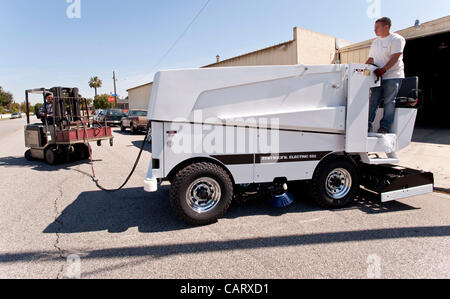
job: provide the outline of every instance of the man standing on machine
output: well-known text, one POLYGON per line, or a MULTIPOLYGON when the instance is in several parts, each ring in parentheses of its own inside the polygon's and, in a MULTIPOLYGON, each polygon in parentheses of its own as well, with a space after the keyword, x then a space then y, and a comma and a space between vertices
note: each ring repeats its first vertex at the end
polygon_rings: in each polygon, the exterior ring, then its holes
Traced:
POLYGON ((379 67, 375 72, 378 78, 382 79, 381 86, 371 89, 369 120, 369 132, 372 131, 372 126, 376 116, 378 108, 382 101, 384 105, 384 115, 377 133, 384 134, 391 132, 395 116, 395 100, 401 87, 402 82, 405 77, 403 57, 403 52, 406 44, 406 40, 398 34, 394 33, 390 33, 392 23, 389 18, 385 17, 376 21, 375 26, 375 31, 377 38, 372 45, 369 54, 369 58, 366 63, 375 65, 379 67))
POLYGON ((54 122, 53 117, 53 94, 49 92, 45 92, 44 96, 45 100, 45 101, 44 105, 40 108, 39 113, 43 122, 44 124, 46 119, 48 125, 53 125, 54 122))

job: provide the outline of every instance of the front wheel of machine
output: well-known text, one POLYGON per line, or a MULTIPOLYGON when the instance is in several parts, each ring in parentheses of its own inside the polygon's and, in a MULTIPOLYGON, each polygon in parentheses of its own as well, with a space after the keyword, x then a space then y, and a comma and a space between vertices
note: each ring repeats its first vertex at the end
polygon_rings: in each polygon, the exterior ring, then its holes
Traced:
POLYGON ((359 172, 357 167, 353 161, 343 157, 330 157, 321 163, 317 168, 310 186, 313 199, 322 207, 332 209, 345 207, 355 200, 355 198, 359 189, 359 172))
POLYGON ((57 156, 56 149, 52 147, 48 147, 44 152, 45 158, 46 163, 50 165, 54 165, 57 164, 57 156))
POLYGON ((217 222, 217 220, 223 216, 228 209, 232 201, 233 195, 233 184, 229 176, 225 170, 216 164, 204 162, 190 165, 179 171, 175 176, 171 183, 172 183, 169 196, 171 205, 178 217, 188 224, 196 226, 205 225, 217 222))

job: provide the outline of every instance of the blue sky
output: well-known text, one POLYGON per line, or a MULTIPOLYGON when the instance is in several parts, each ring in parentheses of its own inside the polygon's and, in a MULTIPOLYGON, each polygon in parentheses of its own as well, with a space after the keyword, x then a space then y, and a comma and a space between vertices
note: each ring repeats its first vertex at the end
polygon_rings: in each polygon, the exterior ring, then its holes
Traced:
POLYGON ((318 0, 314 1, 292 0, 212 0, 204 11, 176 46, 157 68, 153 68, 204 5, 207 0, 79 0, 81 5, 81 19, 71 19, 67 17, 68 0, 0 0, 0 34, 2 38, 0 49, 0 86, 13 93, 16 102, 23 102, 24 90, 28 88, 60 86, 79 87, 84 96, 93 97, 94 91, 86 84, 91 76, 99 76, 105 84, 98 92, 107 93, 113 92, 112 71, 116 71, 119 96, 127 96, 125 89, 152 81, 154 71, 162 69, 197 67, 214 62, 217 53, 224 59, 293 39, 292 28, 296 26, 331 35, 355 42, 359 42, 373 37, 373 19, 367 15, 367 9, 375 1, 380 1, 381 15, 391 17, 394 23, 393 30, 399 30, 413 25, 416 19, 426 22, 450 14, 450 0, 348 0, 344 1, 318 0))

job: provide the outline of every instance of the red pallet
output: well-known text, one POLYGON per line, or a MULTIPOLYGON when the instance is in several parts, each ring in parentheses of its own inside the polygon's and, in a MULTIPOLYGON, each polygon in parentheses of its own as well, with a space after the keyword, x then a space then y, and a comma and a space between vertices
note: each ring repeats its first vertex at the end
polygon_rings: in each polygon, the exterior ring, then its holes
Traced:
MULTIPOLYGON (((72 129, 65 131, 60 131, 56 133, 56 142, 65 143, 79 142, 85 140, 85 129, 72 129)), ((106 127, 102 128, 90 128, 86 129, 87 137, 87 141, 94 140, 110 139, 112 136, 112 132, 110 127, 106 127)))

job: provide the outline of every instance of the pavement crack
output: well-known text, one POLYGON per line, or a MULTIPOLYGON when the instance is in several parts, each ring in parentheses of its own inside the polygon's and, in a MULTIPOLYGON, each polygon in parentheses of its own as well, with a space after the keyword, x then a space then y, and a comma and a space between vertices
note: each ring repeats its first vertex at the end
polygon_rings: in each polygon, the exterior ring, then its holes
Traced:
MULTIPOLYGON (((63 199, 63 191, 61 183, 58 187, 58 193, 56 197, 54 202, 55 218, 54 222, 59 224, 61 228, 65 226, 64 225, 62 221, 59 217, 60 216, 60 212, 58 206, 58 201, 63 199)), ((56 233, 56 238, 55 242, 53 246, 57 251, 61 259, 65 260, 64 254, 64 250, 61 248, 60 243, 61 234, 60 234, 57 229, 56 233)), ((61 279, 63 274, 64 266, 62 264, 61 268, 58 273, 56 279, 61 279)))

